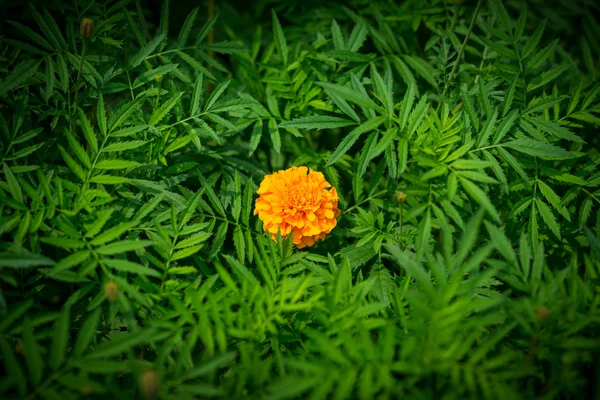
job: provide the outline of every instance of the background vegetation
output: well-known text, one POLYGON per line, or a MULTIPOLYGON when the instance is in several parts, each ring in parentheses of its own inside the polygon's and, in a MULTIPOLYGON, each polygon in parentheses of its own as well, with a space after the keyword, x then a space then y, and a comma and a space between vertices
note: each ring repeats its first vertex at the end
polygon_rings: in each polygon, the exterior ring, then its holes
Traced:
POLYGON ((204 3, 195 8, 183 2, 98 1, 2 3, 5 20, 0 26, 0 361, 0 397, 56 399, 98 398, 409 399, 580 399, 600 396, 600 249, 599 94, 600 26, 594 1, 530 1, 387 0, 218 2, 214 11, 204 3), (270 241, 252 212, 256 189, 265 174, 294 165, 306 165, 323 172, 339 192, 341 213, 337 226, 325 241, 299 251, 288 240, 270 241))

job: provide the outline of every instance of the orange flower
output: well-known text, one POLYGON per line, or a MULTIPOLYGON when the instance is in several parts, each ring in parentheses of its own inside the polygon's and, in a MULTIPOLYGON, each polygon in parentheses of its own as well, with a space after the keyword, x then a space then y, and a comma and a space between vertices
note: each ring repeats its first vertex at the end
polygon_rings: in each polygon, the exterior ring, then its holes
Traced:
POLYGON ((316 240, 322 240, 337 224, 336 218, 339 214, 337 193, 335 187, 328 190, 331 186, 325 179, 323 174, 303 166, 301 167, 293 167, 265 176, 257 192, 260 196, 256 201, 254 215, 258 215, 264 225, 264 230, 269 232, 275 241, 279 230, 284 238, 293 231, 293 243, 299 248, 313 245, 316 240))

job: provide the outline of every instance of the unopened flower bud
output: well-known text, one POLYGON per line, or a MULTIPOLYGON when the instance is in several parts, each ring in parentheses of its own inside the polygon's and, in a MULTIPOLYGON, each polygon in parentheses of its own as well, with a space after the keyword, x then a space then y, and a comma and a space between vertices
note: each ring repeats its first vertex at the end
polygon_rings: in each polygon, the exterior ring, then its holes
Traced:
POLYGON ((407 197, 407 195, 406 194, 402 192, 398 192, 396 196, 398 202, 403 203, 404 203, 407 197))
POLYGON ((104 288, 105 296, 108 300, 109 302, 113 302, 117 300, 118 298, 119 293, 117 284, 113 281, 110 281, 105 284, 104 288))
POLYGON ((139 377, 139 389, 143 396, 148 399, 153 399, 157 397, 158 393, 158 375, 154 369, 149 369, 142 372, 139 377))
POLYGON ((88 396, 92 394, 93 390, 93 389, 90 384, 85 384, 81 389, 81 391, 84 396, 88 396))
POLYGON ((539 321, 543 321, 549 318, 551 314, 548 308, 544 306, 542 306, 537 308, 536 307, 535 313, 536 311, 536 315, 539 321))
POLYGON ((24 352, 21 341, 20 340, 16 342, 15 349, 16 353, 21 356, 24 356, 24 352))
POLYGON ((155 76, 155 80, 160 83, 163 79, 163 74, 159 73, 158 72, 155 76))
POLYGON ((92 20, 88 18, 84 18, 81 20, 80 29, 80 33, 83 39, 88 39, 92 36, 94 25, 93 20, 92 20))
POLYGON ((562 360, 563 364, 568 364, 566 365, 573 364, 575 360, 572 354, 568 353, 567 353, 562 356, 562 360))

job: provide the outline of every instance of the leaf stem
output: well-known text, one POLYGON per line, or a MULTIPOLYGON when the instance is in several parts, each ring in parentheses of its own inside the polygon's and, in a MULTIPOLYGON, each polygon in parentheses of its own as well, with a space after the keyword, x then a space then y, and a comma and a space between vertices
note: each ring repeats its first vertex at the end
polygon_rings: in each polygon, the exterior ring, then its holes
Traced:
POLYGON ((342 212, 342 214, 345 214, 349 212, 355 208, 369 201, 382 195, 383 194, 387 193, 387 189, 386 191, 382 191, 375 194, 362 201, 347 209, 342 212))
MULTIPOLYGON (((451 84, 457 69, 459 65, 460 60, 463 56, 465 49, 471 34, 474 28, 475 23, 483 2, 482 0, 478 0, 478 2, 472 18, 469 27, 462 44, 453 67, 450 73, 448 78, 448 82, 445 87, 441 97, 442 98, 446 95, 449 88, 451 84)), ((438 109, 441 103, 442 102, 438 103, 438 109)))
POLYGON ((77 109, 78 105, 79 84, 83 67, 85 57, 87 49, 87 41, 85 38, 83 41, 83 46, 81 56, 80 63, 76 80, 75 85, 75 94, 73 106, 73 112, 75 113, 77 109))

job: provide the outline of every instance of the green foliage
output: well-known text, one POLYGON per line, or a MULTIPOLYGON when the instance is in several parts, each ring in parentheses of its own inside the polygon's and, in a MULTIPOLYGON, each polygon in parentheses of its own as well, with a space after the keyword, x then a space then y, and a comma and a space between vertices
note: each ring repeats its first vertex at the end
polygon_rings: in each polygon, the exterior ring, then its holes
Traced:
POLYGON ((591 17, 600 10, 594 2, 520 2, 492 0, 470 5, 448 0, 312 2, 260 1, 250 9, 226 1, 217 4, 218 17, 203 9, 165 3, 155 11, 139 1, 74 2, 46 8, 4 5, 8 23, 1 27, 0 108, 0 395, 4 398, 74 399, 84 397, 187 399, 381 398, 508 399, 597 397, 600 315, 600 179, 597 129, 600 125, 598 23, 591 17), (288 238, 271 241, 253 213, 257 186, 266 173, 302 164, 322 172, 339 193, 341 216, 326 240, 299 251, 288 238), (82 16, 94 20, 94 34, 84 43, 78 29, 82 16))

